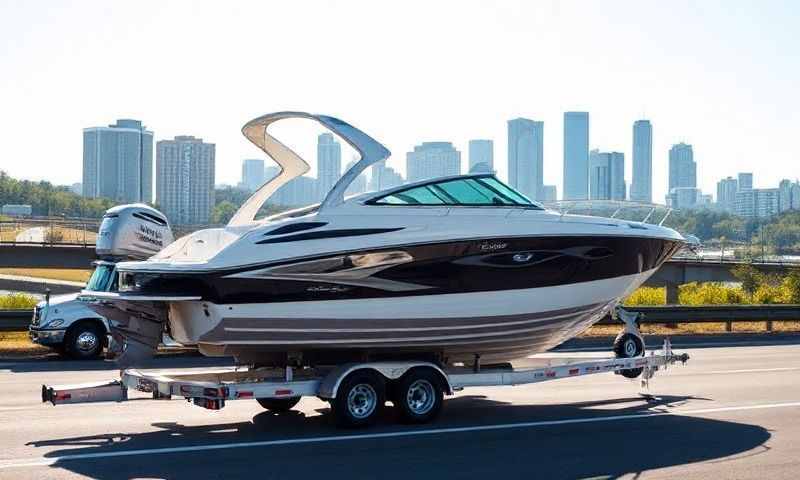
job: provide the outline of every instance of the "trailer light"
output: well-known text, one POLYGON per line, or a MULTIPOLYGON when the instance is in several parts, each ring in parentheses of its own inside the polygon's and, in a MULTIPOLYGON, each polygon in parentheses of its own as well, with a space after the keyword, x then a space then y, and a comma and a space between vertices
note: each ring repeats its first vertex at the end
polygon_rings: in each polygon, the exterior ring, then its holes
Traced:
POLYGON ((71 399, 71 395, 70 393, 60 392, 56 392, 54 398, 56 400, 67 400, 71 399))
POLYGON ((277 390, 275 391, 275 395, 278 396, 290 395, 294 392, 292 390, 288 389, 280 389, 282 390, 277 390))
POLYGON ((573 368, 575 369, 570 369, 568 373, 570 374, 568 375, 577 375, 579 373, 579 369, 577 368, 573 368))
POLYGON ((253 398, 254 395, 252 391, 239 391, 235 394, 237 398, 253 398))
POLYGON ((226 387, 222 387, 218 388, 203 388, 203 395, 209 397, 216 397, 223 398, 227 397, 229 393, 229 389, 226 387))

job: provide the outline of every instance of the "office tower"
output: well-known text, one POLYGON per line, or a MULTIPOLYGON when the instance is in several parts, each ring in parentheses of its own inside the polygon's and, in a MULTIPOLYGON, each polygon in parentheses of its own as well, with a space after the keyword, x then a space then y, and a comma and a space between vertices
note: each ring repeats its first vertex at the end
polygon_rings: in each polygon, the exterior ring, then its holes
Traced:
POLYGON ((669 175, 668 192, 675 188, 689 187, 693 188, 697 187, 696 182, 696 163, 693 158, 693 153, 692 146, 684 143, 680 143, 672 146, 669 152, 669 175))
POLYGON ((652 127, 649 120, 638 120, 633 123, 632 176, 632 181, 630 191, 630 200, 640 202, 652 203, 652 127))
MULTIPOLYGON (((367 190, 367 181, 366 170, 356 177, 346 190, 345 195, 354 195, 366 192, 367 190)), ((346 165, 345 172, 349 171, 353 166, 357 163, 358 159, 354 159, 346 165)))
POLYGON ((564 121, 563 196, 564 200, 584 200, 589 198, 589 112, 564 112, 564 121))
POLYGON ((323 133, 318 136, 317 151, 317 200, 322 201, 341 176, 341 146, 331 133, 323 133))
POLYGON ((557 189, 556 185, 543 185, 543 191, 541 201, 545 203, 552 203, 557 201, 557 189))
POLYGON ((738 180, 739 190, 748 190, 753 188, 753 173, 738 173, 738 180))
POLYGON ((738 190, 738 180, 730 176, 717 182, 717 203, 721 209, 731 212, 734 210, 736 199, 736 194, 738 190))
POLYGON ((415 146, 413 152, 407 152, 406 158, 407 166, 407 177, 409 182, 414 182, 419 180, 460 174, 461 168, 461 153, 449 142, 425 142, 420 145, 415 146))
POLYGON ((275 177, 280 173, 280 169, 278 166, 272 165, 264 168, 264 174, 263 172, 264 181, 266 182, 271 180, 275 177))
POLYGON ((543 184, 543 122, 522 118, 508 120, 508 176, 510 185, 532 199, 539 199, 543 184))
POLYGON ((371 176, 369 184, 369 189, 372 191, 378 191, 402 185, 404 182, 403 177, 391 167, 386 166, 386 160, 382 160, 372 165, 371 170, 371 176))
POLYGON ((676 187, 671 189, 667 196, 667 205, 672 208, 677 209, 689 209, 696 208, 702 200, 702 194, 700 190, 694 187, 676 187))
POLYGON ((71 192, 78 195, 82 195, 83 188, 82 183, 78 182, 79 183, 73 183, 69 188, 71 192))
POLYGON ((173 224, 183 225, 207 224, 214 205, 215 145, 193 136, 177 136, 172 140, 162 140, 157 143, 157 166, 156 197, 159 207, 173 224))
POLYGON ((790 210, 795 210, 800 209, 800 185, 797 181, 792 182, 786 178, 779 183, 779 211, 784 212, 790 210))
POLYGON ((601 152, 597 150, 592 150, 590 154, 590 168, 589 172, 590 186, 590 198, 600 200, 625 200, 626 196, 626 186, 624 168, 624 154, 620 152, 601 152))
POLYGON ((317 196, 318 188, 316 179, 306 176, 299 176, 291 180, 282 186, 270 197, 269 202, 275 205, 294 207, 302 207, 313 204, 317 201, 317 196))
POLYGON ((765 218, 779 213, 780 203, 780 191, 778 188, 764 189, 742 189, 736 193, 735 213, 740 216, 748 218, 765 218))
POLYGON ((249 191, 253 192, 262 186, 265 182, 265 174, 264 161, 260 159, 244 159, 242 165, 241 186, 249 191))
POLYGON ((121 203, 152 202, 153 161, 153 132, 146 130, 141 121, 129 119, 120 119, 114 124, 107 127, 92 127, 83 129, 83 172, 82 176, 83 196, 91 198, 102 197, 109 198, 121 203))
POLYGON ((469 155, 469 173, 494 173, 493 160, 493 140, 485 140, 477 139, 475 140, 470 140, 468 145, 469 155))

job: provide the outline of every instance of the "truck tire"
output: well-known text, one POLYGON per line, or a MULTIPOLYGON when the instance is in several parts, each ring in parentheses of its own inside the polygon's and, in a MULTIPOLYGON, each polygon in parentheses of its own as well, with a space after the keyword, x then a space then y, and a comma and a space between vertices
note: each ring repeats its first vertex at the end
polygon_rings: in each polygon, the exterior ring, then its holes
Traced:
POLYGON ((288 398, 256 398, 257 402, 266 410, 277 413, 290 411, 300 401, 300 397, 292 397, 288 398))
POLYGON ((104 341, 102 329, 94 323, 84 321, 71 326, 68 330, 64 342, 64 349, 67 355, 71 358, 79 360, 92 359, 98 358, 102 354, 104 341))
MULTIPOLYGON (((618 336, 614 343, 613 349, 617 358, 631 358, 644 356, 645 352, 644 342, 641 337, 630 333, 625 333, 618 336)), ((619 372, 622 376, 632 379, 637 378, 643 373, 643 367, 623 370, 619 372)))
POLYGON ((375 422, 381 415, 386 402, 385 381, 383 377, 375 371, 361 370, 350 374, 340 383, 335 397, 331 403, 333 415, 338 426, 346 428, 356 428, 369 426, 375 422))
POLYGON ((395 388, 394 404, 399 409, 402 423, 417 424, 430 422, 438 416, 443 404, 443 392, 441 379, 438 373, 426 368, 417 368, 410 371, 401 378, 395 388))

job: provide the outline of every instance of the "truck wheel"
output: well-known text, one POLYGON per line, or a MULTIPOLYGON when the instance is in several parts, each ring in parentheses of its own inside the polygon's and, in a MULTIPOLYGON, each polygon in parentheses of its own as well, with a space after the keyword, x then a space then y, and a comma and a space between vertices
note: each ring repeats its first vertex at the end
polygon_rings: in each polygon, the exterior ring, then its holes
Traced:
MULTIPOLYGON (((624 333, 615 340, 613 348, 615 354, 617 358, 631 358, 644 356, 645 350, 642 338, 631 333, 624 333)), ((622 370, 619 373, 625 377, 632 379, 637 378, 642 374, 644 369, 642 367, 638 368, 622 370)))
POLYGON ((438 374, 428 369, 414 369, 402 377, 396 387, 395 406, 399 409, 403 423, 426 423, 434 419, 440 412, 443 402, 443 390, 441 386, 441 380, 438 374))
POLYGON ((365 427, 374 423, 382 412, 386 402, 385 382, 382 376, 376 372, 364 371, 356 371, 347 376, 340 384, 336 396, 331 403, 333 412, 336 422, 340 427, 351 428, 365 427))
POLYGON ((74 359, 93 359, 99 357, 103 349, 103 337, 100 328, 91 323, 79 323, 69 329, 65 338, 65 350, 69 356, 74 359))
POLYGON ((291 397, 289 398, 256 398, 257 402, 265 409, 271 412, 286 412, 292 409, 300 401, 300 397, 291 397))

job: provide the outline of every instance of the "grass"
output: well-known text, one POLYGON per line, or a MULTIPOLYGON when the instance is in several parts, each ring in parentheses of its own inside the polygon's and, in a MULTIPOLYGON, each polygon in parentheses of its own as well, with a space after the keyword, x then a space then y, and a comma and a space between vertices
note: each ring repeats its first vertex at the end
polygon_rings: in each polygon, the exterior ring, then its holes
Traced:
POLYGON ((84 269, 69 269, 63 268, 59 269, 51 268, 0 268, 0 274, 24 276, 46 279, 64 280, 78 282, 87 282, 92 272, 84 269))
POLYGON ((26 356, 44 354, 51 352, 49 348, 32 343, 29 338, 27 332, 0 332, 0 356, 26 356))
POLYGON ((33 309, 38 301, 36 298, 31 295, 20 293, 12 293, 0 296, 0 309, 14 310, 15 309, 33 309))
MULTIPOLYGON (((705 334, 726 333, 724 322, 715 322, 713 323, 681 323, 671 326, 656 324, 643 324, 640 329, 644 335, 668 335, 691 334, 705 334)), ((766 322, 733 322, 732 327, 732 333, 766 333, 766 322)), ((582 335, 586 336, 615 336, 619 333, 621 326, 621 325, 603 325, 593 326, 582 335)), ((800 321, 773 322, 773 332, 800 332, 800 321)))

